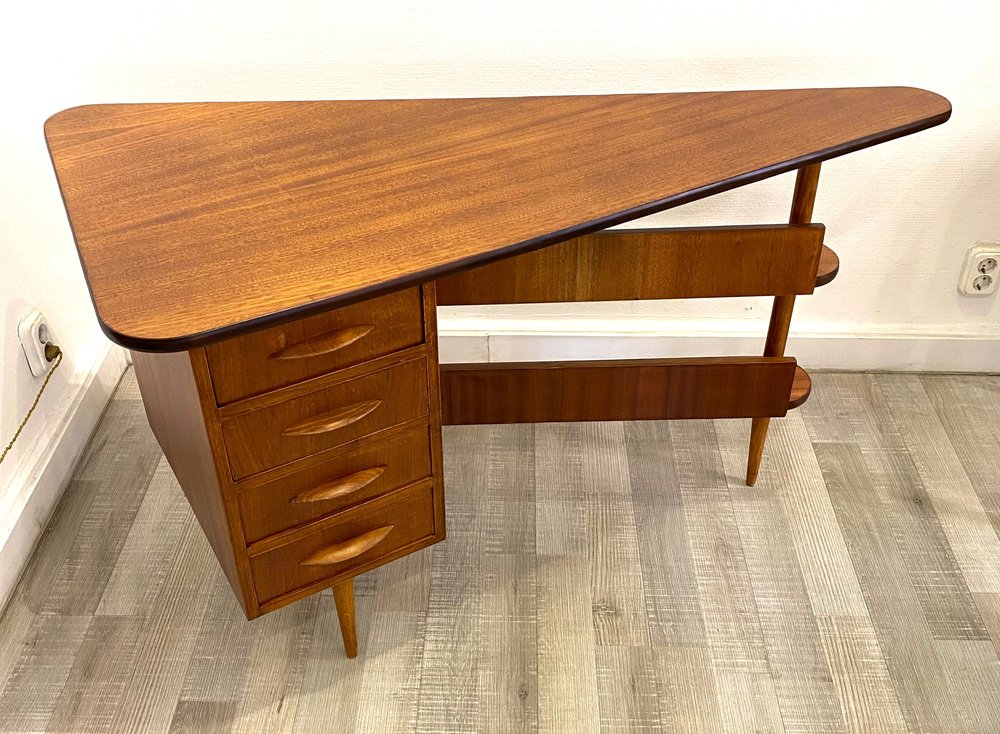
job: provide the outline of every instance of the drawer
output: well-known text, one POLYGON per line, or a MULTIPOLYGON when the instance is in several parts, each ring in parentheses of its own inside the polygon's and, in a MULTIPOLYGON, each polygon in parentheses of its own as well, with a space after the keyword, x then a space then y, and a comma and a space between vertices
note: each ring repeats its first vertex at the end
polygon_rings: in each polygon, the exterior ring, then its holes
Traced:
POLYGON ((425 427, 391 439, 379 440, 272 482, 241 492, 238 501, 246 542, 252 543, 263 538, 309 522, 430 476, 431 470, 429 430, 425 427))
POLYGON ((251 558, 250 562, 259 603, 265 603, 282 595, 380 559, 407 545, 435 535, 433 492, 431 482, 392 494, 369 505, 345 512, 340 522, 312 533, 293 542, 251 558))
POLYGON ((281 403, 234 416, 223 421, 222 430, 233 478, 237 480, 427 414, 428 408, 426 361, 421 357, 346 381, 281 403))
POLYGON ((419 289, 413 288, 224 341, 205 347, 217 403, 221 405, 320 375, 418 344, 423 342, 422 310, 419 289))

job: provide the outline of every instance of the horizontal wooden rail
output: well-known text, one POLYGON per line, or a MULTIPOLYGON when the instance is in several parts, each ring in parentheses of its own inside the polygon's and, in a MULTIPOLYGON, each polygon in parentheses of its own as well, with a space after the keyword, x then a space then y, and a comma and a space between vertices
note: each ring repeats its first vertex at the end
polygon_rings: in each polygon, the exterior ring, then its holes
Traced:
MULTIPOLYGON (((437 280, 438 305, 490 304, 624 300, 809 294, 817 284, 825 228, 821 224, 601 231, 437 280)), ((834 267, 827 257, 826 267, 834 267)))
POLYGON ((744 357, 716 357, 650 360, 462 364, 440 365, 443 424, 473 424, 705 418, 781 417, 788 409, 804 402, 810 388, 808 375, 790 358, 744 357))

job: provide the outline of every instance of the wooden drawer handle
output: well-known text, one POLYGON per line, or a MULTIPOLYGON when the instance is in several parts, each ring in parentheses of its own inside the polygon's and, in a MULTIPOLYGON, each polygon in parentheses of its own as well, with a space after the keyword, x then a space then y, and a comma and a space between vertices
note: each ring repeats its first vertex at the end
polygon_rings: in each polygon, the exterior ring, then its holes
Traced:
POLYGON ((317 566, 338 564, 356 557, 373 548, 384 540, 394 528, 394 524, 377 528, 345 541, 320 549, 299 563, 304 566, 317 566))
POLYGON ((337 330, 316 336, 301 342, 295 343, 269 355, 268 359, 283 360, 304 359, 329 354, 345 347, 359 340, 367 335, 374 329, 374 325, 360 325, 337 330))
POLYGON ((292 498, 290 502, 294 504, 301 504, 325 501, 343 497, 349 495, 362 489, 374 481, 383 474, 387 467, 381 464, 380 466, 364 469, 357 472, 322 483, 292 498))
POLYGON ((281 435, 287 437, 299 437, 327 433, 350 425, 360 420, 375 410, 383 401, 374 399, 324 413, 284 429, 281 435))

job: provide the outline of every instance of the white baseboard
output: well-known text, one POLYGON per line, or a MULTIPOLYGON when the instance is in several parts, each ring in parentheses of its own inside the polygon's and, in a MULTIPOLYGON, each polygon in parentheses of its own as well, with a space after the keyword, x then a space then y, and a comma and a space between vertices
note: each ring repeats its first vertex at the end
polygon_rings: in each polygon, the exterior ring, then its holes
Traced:
MULTIPOLYGON (((632 320, 567 317, 538 319, 514 318, 449 318, 443 314, 439 318, 440 358, 445 362, 495 362, 561 360, 662 358, 668 357, 750 355, 761 354, 766 324, 737 322, 632 320)), ((981 337, 925 331, 909 326, 861 327, 851 332, 830 330, 806 325, 792 330, 786 352, 808 369, 817 370, 1000 373, 1000 336, 981 337)))
POLYGON ((22 468, 11 485, 21 489, 2 509, 0 517, 0 612, 5 607, 17 581, 43 532, 127 364, 127 352, 121 348, 108 344, 95 361, 92 369, 80 385, 68 408, 38 448, 21 462, 22 468))

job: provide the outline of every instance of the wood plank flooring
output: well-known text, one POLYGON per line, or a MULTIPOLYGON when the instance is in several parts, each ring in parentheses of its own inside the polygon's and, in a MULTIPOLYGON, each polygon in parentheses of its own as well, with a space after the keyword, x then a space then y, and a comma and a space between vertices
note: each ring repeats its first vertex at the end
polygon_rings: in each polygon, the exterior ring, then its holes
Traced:
POLYGON ((0 624, 0 731, 7 732, 892 732, 1000 732, 1000 376, 818 374, 810 402, 773 424, 759 482, 753 490, 742 485, 749 420, 452 427, 445 431, 449 536, 444 543, 358 578, 359 658, 345 659, 329 591, 246 623, 146 423, 132 373, 126 375, 0 624))

